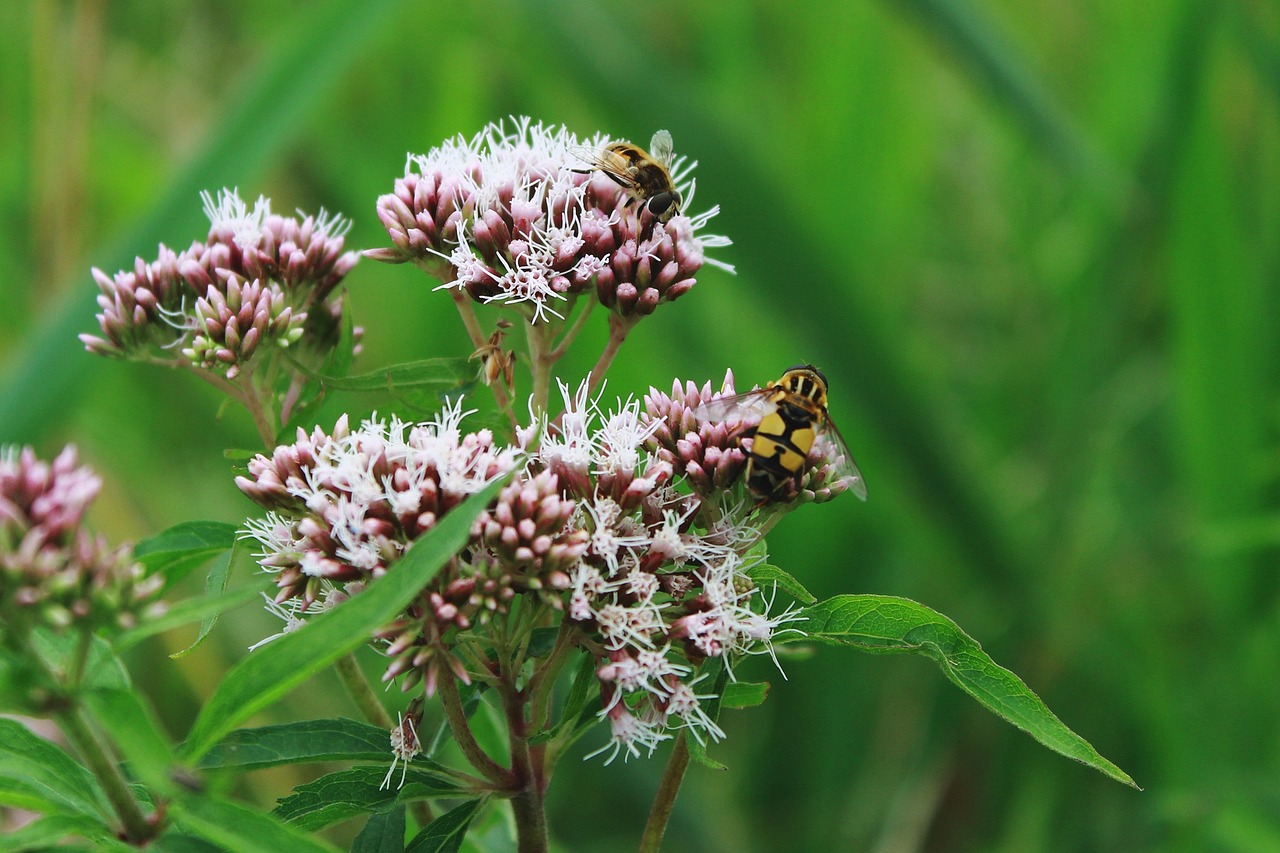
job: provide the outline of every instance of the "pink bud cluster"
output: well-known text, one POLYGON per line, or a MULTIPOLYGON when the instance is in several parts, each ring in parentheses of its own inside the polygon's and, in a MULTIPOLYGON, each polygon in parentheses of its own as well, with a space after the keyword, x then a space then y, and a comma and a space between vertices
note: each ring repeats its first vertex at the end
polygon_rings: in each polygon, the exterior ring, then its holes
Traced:
POLYGON ((251 212, 235 192, 224 190, 215 201, 207 192, 203 199, 212 224, 206 242, 197 241, 180 254, 160 245, 158 259, 149 263, 137 258, 134 269, 109 276, 95 267, 92 273, 100 291, 98 321, 103 335, 80 335, 88 351, 115 357, 134 357, 166 352, 181 352, 186 364, 235 378, 264 344, 282 348, 302 342, 321 349, 333 342, 341 310, 341 301, 329 297, 358 259, 358 253, 342 251, 349 222, 323 213, 299 219, 272 214, 269 202, 261 197, 251 212))
POLYGON ((0 632, 38 625, 60 630, 73 626, 88 632, 101 628, 125 628, 163 608, 155 599, 163 584, 162 576, 149 574, 133 559, 131 547, 110 548, 102 537, 95 537, 82 528, 83 514, 100 490, 101 480, 88 466, 78 466, 75 447, 69 446, 50 464, 38 459, 31 448, 0 450, 0 613, 0 632))
POLYGON ((659 457, 669 462, 676 474, 684 477, 696 494, 706 497, 725 490, 739 480, 746 465, 747 458, 741 447, 741 438, 748 425, 740 419, 713 421, 694 417, 698 406, 735 395, 733 371, 727 371, 720 392, 714 392, 709 381, 700 388, 690 381, 683 384, 675 379, 670 395, 651 388, 644 398, 646 416, 655 426, 652 441, 659 457))
MULTIPOLYGON (((673 300, 695 286, 697 273, 705 261, 704 248, 728 245, 726 238, 698 234, 717 209, 693 218, 681 215, 661 224, 641 205, 627 205, 628 191, 604 175, 592 174, 592 156, 608 142, 603 136, 581 141, 564 127, 552 128, 521 117, 510 131, 503 123, 489 124, 470 140, 458 136, 422 155, 411 155, 392 193, 380 197, 376 208, 394 246, 367 252, 370 257, 393 263, 416 261, 452 287, 464 289, 474 300, 524 305, 536 321, 558 313, 557 304, 576 294, 594 291, 605 306, 626 318, 651 313, 659 303, 673 300)), ((684 196, 692 197, 692 185, 684 186, 684 196)))

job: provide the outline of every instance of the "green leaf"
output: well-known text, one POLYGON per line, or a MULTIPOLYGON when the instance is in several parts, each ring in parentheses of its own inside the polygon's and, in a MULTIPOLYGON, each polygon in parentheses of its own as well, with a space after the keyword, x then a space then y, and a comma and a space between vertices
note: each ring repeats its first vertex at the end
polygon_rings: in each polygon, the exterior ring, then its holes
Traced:
POLYGON ((223 848, 170 826, 166 831, 147 848, 147 853, 224 853, 223 848))
POLYGON ((774 584, 796 600, 806 605, 815 603, 817 599, 792 575, 779 567, 765 563, 756 566, 748 570, 748 575, 759 588, 774 584))
MULTIPOLYGON (((728 683, 729 673, 721 656, 707 660, 702 669, 711 685, 710 690, 711 698, 702 701, 702 708, 712 721, 718 720, 719 712, 728 683)), ((726 765, 712 759, 707 755, 706 745, 690 735, 686 730, 679 735, 686 740, 691 759, 695 762, 710 769, 723 771, 728 769, 726 765)))
MULTIPOLYGON (((117 651, 129 648, 144 639, 180 626, 221 614, 260 596, 268 584, 263 578, 259 583, 248 584, 232 589, 186 600, 171 606, 160 616, 151 619, 125 632, 115 639, 114 646, 117 651)), ((194 646, 172 655, 177 658, 190 651, 194 646)))
POLYGON ((390 757, 389 732, 373 725, 344 718, 314 720, 233 731, 212 748, 198 763, 200 769, 235 767, 244 770, 253 770, 287 764, 321 761, 356 760, 381 761, 390 757))
POLYGON ((157 792, 168 792, 172 787, 170 771, 174 763, 172 745, 156 720, 152 711, 136 691, 104 688, 87 692, 84 697, 99 724, 105 729, 117 747, 128 761, 132 770, 140 779, 157 792))
POLYGON ((725 708, 742 708, 758 706, 766 700, 770 689, 770 683, 729 682, 720 697, 721 706, 725 708))
POLYGON ((405 835, 406 823, 404 805, 399 805, 389 811, 371 815, 351 846, 351 853, 402 853, 405 849, 405 835))
MULTIPOLYGON (((206 596, 217 596, 225 592, 233 568, 240 557, 246 553, 242 540, 236 540, 231 549, 212 565, 206 578, 205 588, 206 596)), ((216 611, 203 618, 197 637, 189 646, 171 655, 172 658, 180 658, 189 654, 201 645, 215 626, 222 611, 216 611)))
POLYGON ((257 853, 337 853, 337 848, 279 820, 276 816, 260 812, 232 802, 203 795, 184 797, 173 802, 172 807, 176 820, 190 832, 208 841, 233 851, 253 851, 257 853))
POLYGON ((1137 789, 1136 783, 1118 767, 1101 756, 1090 744, 1063 724, 1015 674, 997 665, 978 644, 948 618, 916 602, 902 598, 873 595, 841 595, 801 611, 807 622, 797 623, 808 636, 792 635, 778 639, 782 642, 795 642, 807 639, 879 653, 912 653, 927 656, 940 666, 947 678, 992 712, 1031 735, 1043 745, 1137 789))
POLYGON ((545 657, 554 648, 559 632, 559 627, 541 627, 533 629, 526 653, 528 657, 535 658, 545 657))
POLYGON ((152 571, 161 571, 175 562, 194 558, 207 559, 231 548, 235 541, 238 529, 235 525, 212 521, 191 521, 178 524, 152 537, 140 541, 134 548, 134 556, 152 571))
POLYGON ((438 797, 459 797, 462 792, 459 787, 433 772, 425 771, 411 764, 405 775, 405 784, 400 786, 400 767, 391 776, 389 785, 384 787, 390 763, 390 751, 388 747, 383 756, 387 763, 380 766, 359 766, 331 773, 296 788, 292 794, 280 800, 274 814, 293 825, 313 831, 367 812, 385 812, 396 804, 411 800, 438 797))
POLYGON ((475 815, 486 802, 488 798, 479 798, 465 803, 440 816, 415 836, 406 848, 406 853, 457 853, 465 837, 466 832, 475 815))
POLYGON ((69 812, 101 820, 110 820, 112 813, 105 797, 91 774, 56 745, 39 737, 17 721, 0 718, 0 803, 42 812, 57 813, 69 812))
MULTIPOLYGON (((86 689, 107 688, 128 688, 131 683, 127 672, 107 641, 95 636, 91 640, 84 668, 82 687, 86 689)), ((44 629, 38 629, 32 633, 32 644, 38 655, 52 666, 53 671, 64 673, 68 671, 72 655, 78 654, 79 637, 71 634, 66 635, 56 634, 44 629)))
POLYGON ((77 836, 95 841, 113 836, 113 831, 101 822, 82 815, 58 814, 43 817, 19 829, 6 832, 0 840, 0 853, 17 853, 47 849, 68 836, 77 836))
POLYGON ((438 358, 397 364, 366 373, 350 377, 328 376, 315 372, 296 362, 293 364, 307 375, 319 381, 328 389, 362 392, 385 390, 393 391, 420 388, 454 388, 466 383, 474 376, 477 367, 464 358, 438 358))
POLYGON ((183 751, 188 760, 196 761, 238 725, 368 640, 370 635, 400 613, 468 539, 472 521, 498 493, 508 478, 502 477, 443 516, 435 528, 419 539, 385 576, 339 606, 308 621, 304 626, 251 653, 229 672, 206 703, 193 726, 183 751))
POLYGON ((595 677, 596 665, 594 656, 588 652, 581 651, 579 664, 574 676, 559 722, 552 728, 536 734, 529 739, 530 745, 536 745, 550 740, 571 724, 576 724, 587 706, 593 687, 598 687, 598 681, 595 677))

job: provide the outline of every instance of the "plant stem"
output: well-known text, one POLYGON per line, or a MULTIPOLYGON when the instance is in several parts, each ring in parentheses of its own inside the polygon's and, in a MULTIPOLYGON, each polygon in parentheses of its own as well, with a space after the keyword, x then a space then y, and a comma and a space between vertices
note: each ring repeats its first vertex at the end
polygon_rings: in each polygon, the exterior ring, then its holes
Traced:
POLYGON ((550 357, 550 344, 551 324, 546 322, 539 324, 530 318, 527 329, 530 365, 533 383, 533 406, 535 414, 541 414, 547 412, 549 402, 550 372, 554 361, 550 357))
POLYGON ((548 355, 551 361, 556 361, 563 356, 584 326, 597 300, 589 299, 571 326, 548 355))
POLYGON ((471 732, 459 695, 455 678, 451 673, 443 672, 439 680, 439 691, 445 716, 455 741, 472 766, 491 782, 506 790, 511 788, 513 781, 513 774, 493 760, 476 741, 471 732))
POLYGON ((122 824, 125 836, 129 842, 140 844, 153 838, 157 830, 142 812, 119 771, 92 730, 78 707, 74 705, 68 709, 54 714, 54 718, 68 741, 84 761, 88 768, 96 777, 122 824))
MULTIPOLYGON (((486 345, 486 339, 474 309, 473 304, 464 291, 457 289, 449 289, 464 326, 473 345, 477 351, 486 345)), ((514 429, 517 424, 515 414, 505 388, 498 382, 494 382, 489 386, 500 409, 508 414, 514 429)))
POLYGON ((371 724, 389 731, 396 726, 361 669, 353 652, 339 658, 336 664, 336 670, 344 686, 366 720, 371 724))
POLYGON ((689 763, 690 757, 685 734, 681 733, 677 738, 657 791, 640 844, 640 853, 658 853, 680 787, 689 763))
POLYGON ((591 371, 590 377, 589 394, 594 393, 599 387, 602 382, 618 351, 634 324, 634 320, 624 319, 615 314, 610 314, 610 335, 605 347, 591 371))
POLYGON ((525 693, 515 688, 516 672, 508 671, 503 673, 499 688, 508 728, 512 761, 512 770, 516 785, 516 792, 512 799, 512 807, 517 829, 518 849, 521 853, 545 853, 550 848, 545 808, 546 779, 541 762, 542 751, 532 752, 528 743, 529 726, 525 716, 525 693))

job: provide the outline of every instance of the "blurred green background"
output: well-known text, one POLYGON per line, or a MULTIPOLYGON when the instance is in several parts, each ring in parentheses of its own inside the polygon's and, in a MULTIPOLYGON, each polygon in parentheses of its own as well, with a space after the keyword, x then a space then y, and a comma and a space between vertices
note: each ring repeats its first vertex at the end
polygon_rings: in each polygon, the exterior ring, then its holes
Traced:
MULTIPOLYGON (((387 245, 373 209, 413 153, 512 113, 642 141, 666 126, 680 152, 700 161, 695 211, 722 204, 711 231, 732 236, 736 278, 708 267, 695 291, 638 326, 610 376, 610 392, 638 394, 679 377, 717 380, 728 365, 747 383, 772 379, 794 362, 817 362, 831 379, 834 414, 868 478, 871 501, 841 500, 789 516, 770 537, 773 556, 817 593, 871 592, 909 596, 952 616, 1079 732, 1147 789, 1139 794, 1052 753, 976 706, 922 659, 862 656, 833 649, 786 663, 787 681, 759 660, 745 674, 775 684, 765 707, 728 714, 729 740, 712 752, 730 771, 691 770, 668 835, 669 851, 1280 850, 1280 648, 1276 628, 1280 396, 1275 342, 1280 296, 1280 9, 1262 0, 1175 0, 1149 4, 1080 0, 909 0, 857 3, 324 2, 28 2, 0 3, 0 442, 32 442, 47 455, 73 440, 109 482, 93 520, 114 539, 143 537, 187 518, 241 519, 253 509, 235 490, 224 448, 255 446, 251 423, 193 377, 89 357, 74 336, 94 328, 91 264, 112 271, 205 234, 197 191, 237 185, 247 199, 265 192, 280 211, 336 209, 355 219, 351 246, 387 245)), ((347 279, 358 322, 367 327, 363 367, 470 351, 451 306, 416 270, 364 262, 347 279)), ((663 755, 624 765, 566 759, 551 790, 552 831, 569 851, 634 850, 663 755)), ((198 653, 174 663, 163 656, 191 639, 174 635, 138 651, 135 670, 175 735, 186 731, 199 698, 273 624, 257 611, 232 614, 198 653)), ((264 720, 355 713, 328 680, 301 691, 264 720)), ((256 775, 243 793, 269 805, 304 773, 256 775)), ((602 317, 565 365, 573 380, 592 363, 604 330, 602 317)), ((364 410, 387 401, 346 400, 329 407, 364 410)))

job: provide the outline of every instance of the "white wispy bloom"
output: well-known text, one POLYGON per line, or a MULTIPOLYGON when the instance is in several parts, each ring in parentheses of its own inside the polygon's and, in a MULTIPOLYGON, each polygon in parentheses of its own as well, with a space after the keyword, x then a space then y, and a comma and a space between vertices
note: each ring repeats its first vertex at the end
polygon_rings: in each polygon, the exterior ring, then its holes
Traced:
POLYGON ((638 717, 626 709, 625 705, 617 704, 607 714, 611 729, 611 738, 603 747, 584 756, 584 761, 607 752, 609 753, 604 763, 608 766, 621 752, 625 755, 624 760, 641 756, 641 750, 645 750, 649 756, 655 751, 659 743, 672 738, 661 720, 638 717))
POLYGON ((635 471, 643 458, 650 456, 642 451, 642 446, 662 426, 662 422, 656 420, 646 421, 640 417, 641 401, 630 397, 625 401, 619 399, 617 408, 606 415, 594 438, 595 451, 593 458, 596 473, 624 471, 635 471))
POLYGON ((402 788, 405 783, 409 764, 421 751, 420 743, 412 717, 407 718, 401 713, 397 713, 398 723, 390 732, 390 742, 393 759, 389 769, 380 786, 380 790, 390 789, 391 779, 398 763, 401 765, 401 776, 398 788, 402 788))
POLYGON ((666 706, 666 715, 678 717, 682 720, 681 728, 686 728, 700 744, 705 745, 707 737, 715 742, 725 739, 725 733, 703 708, 700 701, 717 698, 712 694, 697 695, 692 688, 704 677, 700 677, 691 682, 677 681, 672 687, 666 706))
POLYGON ((271 215, 270 202, 265 196, 259 196, 255 203, 252 212, 238 194, 238 188, 229 189, 223 188, 215 199, 208 191, 202 191, 201 195, 206 215, 214 229, 226 228, 232 231, 234 241, 241 250, 248 251, 258 245, 261 240, 265 220, 271 215))
POLYGON ((306 623, 299 609, 299 599, 291 599, 282 604, 275 601, 264 592, 262 596, 266 603, 264 608, 271 614, 283 620, 285 624, 280 631, 264 638, 247 648, 250 652, 301 627, 306 623))

